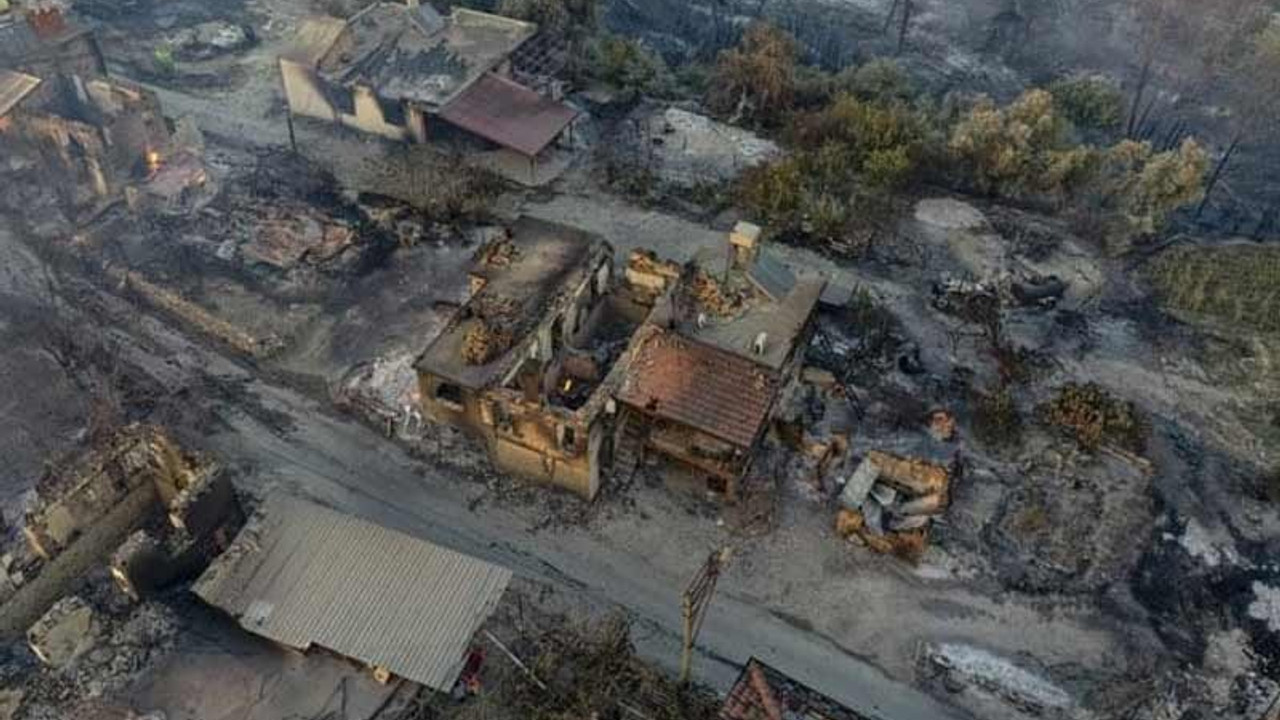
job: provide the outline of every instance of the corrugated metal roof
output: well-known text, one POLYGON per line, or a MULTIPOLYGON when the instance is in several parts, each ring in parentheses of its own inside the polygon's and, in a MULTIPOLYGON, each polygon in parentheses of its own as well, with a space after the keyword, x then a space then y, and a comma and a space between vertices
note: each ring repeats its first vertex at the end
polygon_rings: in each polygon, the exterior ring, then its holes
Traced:
POLYGON ((451 123, 482 137, 531 157, 542 151, 574 121, 580 112, 564 104, 553 101, 515 82, 495 74, 487 74, 443 108, 439 116, 451 123))
POLYGON ((14 71, 0 70, 0 117, 6 115, 26 97, 40 85, 42 81, 37 77, 14 71))
POLYGON ((228 550, 198 580, 193 591, 207 602, 235 616, 246 630, 299 650, 317 645, 441 691, 449 691, 457 680, 469 643, 483 621, 492 613, 511 578, 511 571, 365 521, 279 494, 270 498, 228 550))

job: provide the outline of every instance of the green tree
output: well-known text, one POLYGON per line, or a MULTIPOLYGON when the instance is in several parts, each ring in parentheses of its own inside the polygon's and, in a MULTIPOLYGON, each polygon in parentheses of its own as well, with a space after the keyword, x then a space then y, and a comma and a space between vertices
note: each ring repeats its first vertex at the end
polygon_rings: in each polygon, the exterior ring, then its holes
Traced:
POLYGON ((594 30, 598 24, 598 0, 501 0, 497 7, 498 14, 536 23, 542 31, 572 39, 581 39, 594 30))
POLYGON ((797 78, 797 47, 791 35, 768 23, 756 22, 749 27, 739 45, 720 54, 711 81, 708 103, 712 110, 735 123, 767 125, 777 124, 794 106, 797 78))
POLYGON ((799 225, 804 198, 805 176, 800 159, 793 155, 745 171, 739 183, 739 201, 755 216, 775 230, 793 228, 799 225))
POLYGON ((637 41, 622 36, 606 33, 591 43, 589 70, 591 75, 630 96, 641 95, 662 95, 669 91, 673 83, 670 71, 663 58, 637 41))
POLYGON ((1052 157, 1049 153, 1063 148, 1066 136, 1066 123, 1056 112, 1052 95, 1043 90, 1034 89, 1025 93, 1005 109, 998 107, 988 98, 982 97, 952 130, 948 144, 952 156, 968 169, 970 182, 981 191, 1016 197, 1043 190, 1043 182, 1052 157))
POLYGON ((1196 203, 1203 197, 1209 164, 1208 155, 1196 140, 1188 138, 1175 150, 1156 154, 1148 142, 1124 141, 1109 149, 1103 157, 1102 182, 1099 188, 1107 203, 1115 206, 1131 235, 1151 235, 1162 229, 1171 215, 1180 208, 1196 203))

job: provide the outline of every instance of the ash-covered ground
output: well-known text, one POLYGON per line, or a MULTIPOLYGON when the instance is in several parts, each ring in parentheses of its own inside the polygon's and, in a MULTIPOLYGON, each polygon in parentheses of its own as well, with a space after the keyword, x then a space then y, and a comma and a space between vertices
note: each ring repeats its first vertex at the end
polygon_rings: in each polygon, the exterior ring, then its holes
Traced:
MULTIPOLYGON (((601 233, 619 252, 646 246, 677 260, 719 250, 737 215, 670 195, 642 205, 613 193, 588 152, 559 181, 539 190, 504 189, 486 212, 459 222, 438 222, 406 204, 413 193, 388 178, 402 148, 300 122, 300 158, 290 154, 274 59, 301 17, 318 9, 304 1, 197 3, 173 0, 133 12, 95 14, 118 72, 157 86, 169 114, 194 117, 203 130, 218 194, 190 215, 139 218, 119 210, 83 228, 43 227, 15 220, 0 228, 3 353, 0 495, 12 515, 48 458, 84 446, 101 414, 159 422, 237 469, 239 485, 254 496, 281 487, 512 565, 522 574, 629 612, 643 631, 642 656, 673 665, 678 591, 708 548, 731 544, 736 552, 703 638, 701 678, 722 690, 746 656, 769 656, 833 695, 894 720, 942 716, 994 718, 1256 718, 1280 687, 1280 570, 1274 562, 1280 520, 1267 474, 1280 440, 1280 347, 1270 338, 1171 313, 1155 300, 1143 274, 1050 217, 938 192, 905 198, 891 238, 857 261, 784 246, 785 260, 860 290, 855 308, 820 319, 853 368, 861 416, 852 440, 856 452, 878 449, 960 463, 964 470, 923 561, 916 568, 840 541, 832 531, 833 505, 784 473, 762 534, 710 499, 671 493, 651 470, 589 504, 494 474, 477 446, 448 428, 383 434, 415 392, 411 364, 465 292, 467 260, 483 235, 520 212, 601 233), (1120 453, 1085 448, 1042 415, 1062 387, 1093 382, 1138 408, 1145 426, 1142 447, 1120 453), (1066 280, 1056 304, 1008 304, 1000 315, 1001 346, 947 297, 949 280, 982 281, 981 292, 1008 295, 1014 282, 1049 274, 1066 280), (108 267, 127 267, 248 336, 262 352, 239 353, 221 331, 156 306, 111 279, 108 267), (191 40, 173 75, 155 76, 151 44, 211 21, 248 30, 191 40), (1008 365, 1016 357, 1016 425, 993 424, 988 404, 1008 365), (956 416, 956 439, 931 438, 924 421, 937 408, 956 416), (114 399, 94 410, 103 387, 114 399)), ((973 2, 964 14, 926 3, 912 62, 944 83, 1011 94, 1030 70, 952 38, 983 9, 973 2)), ((807 4, 790 26, 827 63, 859 58, 848 38, 880 37, 884 2, 807 4)), ((692 19, 693 4, 617 3, 608 6, 609 23, 679 54, 725 43, 692 19)), ((178 657, 100 689, 143 710, 169 702, 160 679, 194 673, 181 656, 211 651, 197 643, 174 645, 166 628, 154 645, 178 657)), ((587 137, 618 137, 607 119, 587 137)))

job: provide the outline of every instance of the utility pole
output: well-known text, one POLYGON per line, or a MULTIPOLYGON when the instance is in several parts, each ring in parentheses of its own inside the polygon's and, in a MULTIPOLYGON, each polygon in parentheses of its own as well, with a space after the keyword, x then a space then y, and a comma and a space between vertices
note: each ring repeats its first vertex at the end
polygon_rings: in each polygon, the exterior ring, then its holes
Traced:
POLYGON ((690 681, 692 658, 696 641, 720 575, 730 556, 728 547, 718 551, 713 551, 687 587, 682 597, 683 642, 679 682, 683 685, 690 681))

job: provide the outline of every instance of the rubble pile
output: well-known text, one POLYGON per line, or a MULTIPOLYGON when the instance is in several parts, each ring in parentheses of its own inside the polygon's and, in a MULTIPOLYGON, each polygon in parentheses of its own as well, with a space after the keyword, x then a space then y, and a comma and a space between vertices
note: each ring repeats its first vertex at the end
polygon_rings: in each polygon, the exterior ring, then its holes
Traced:
POLYGON ((79 713, 85 705, 127 689, 147 670, 176 647, 181 622, 172 608, 158 603, 148 602, 133 607, 124 615, 116 616, 84 606, 94 619, 93 636, 86 636, 86 644, 72 661, 59 668, 46 667, 28 679, 21 702, 21 717, 37 720, 82 717, 79 713))
POLYGON ((484 365, 494 360, 509 349, 514 341, 514 335, 509 328, 497 325, 485 320, 479 320, 471 325, 466 332, 463 342, 462 355, 465 362, 470 365, 484 365))
POLYGON ((252 30, 244 26, 223 21, 210 21, 179 30, 168 39, 176 59, 188 61, 208 60, 218 56, 246 49, 253 44, 255 38, 252 30))
POLYGON ((59 601, 27 631, 27 638, 30 648, 41 661, 52 668, 63 668, 95 645, 100 629, 100 623, 93 609, 77 596, 70 596, 59 601))
POLYGON ((836 531, 841 536, 869 547, 879 552, 893 554, 915 561, 919 560, 927 546, 929 529, 934 518, 944 512, 949 504, 950 472, 942 466, 919 459, 909 459, 871 450, 845 483, 839 498, 841 507, 837 514, 836 531))
POLYGON ((519 259, 520 255, 519 250, 509 236, 504 234, 485 245, 479 252, 479 261, 484 267, 493 268, 501 268, 509 266, 519 259))
POLYGON ((747 304, 748 296, 747 292, 734 290, 726 286, 704 270, 698 269, 693 272, 686 291, 699 308, 721 317, 733 316, 742 310, 747 304))

